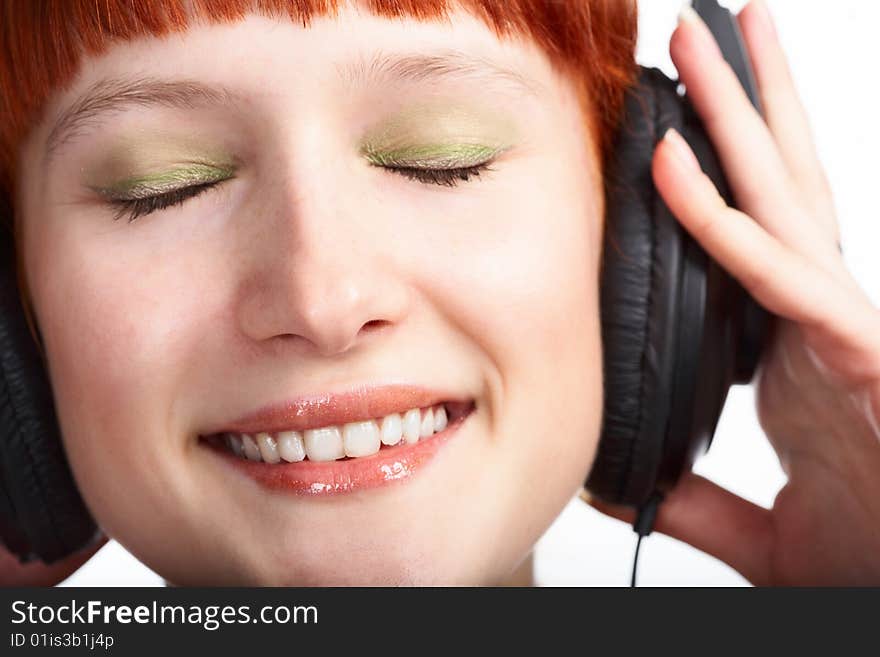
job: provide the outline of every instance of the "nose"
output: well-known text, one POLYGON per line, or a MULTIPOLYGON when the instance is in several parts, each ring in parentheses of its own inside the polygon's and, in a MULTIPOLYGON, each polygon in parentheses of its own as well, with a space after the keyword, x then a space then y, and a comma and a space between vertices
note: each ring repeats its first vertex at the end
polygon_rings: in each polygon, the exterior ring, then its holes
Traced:
POLYGON ((282 204, 283 211, 270 211, 255 233, 249 235, 246 261, 251 263, 240 287, 238 311, 240 329, 252 340, 286 342, 300 351, 329 356, 341 354, 355 347, 367 334, 396 325, 404 314, 407 301, 406 285, 392 270, 393 249, 389 240, 382 240, 370 227, 371 217, 362 204, 359 211, 346 208, 345 198, 333 184, 318 188, 316 182, 312 192, 282 204))

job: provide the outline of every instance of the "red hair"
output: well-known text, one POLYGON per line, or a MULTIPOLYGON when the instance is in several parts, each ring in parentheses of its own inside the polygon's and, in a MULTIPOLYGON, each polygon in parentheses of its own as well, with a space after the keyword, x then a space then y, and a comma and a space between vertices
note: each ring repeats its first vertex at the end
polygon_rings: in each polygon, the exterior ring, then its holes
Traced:
MULTIPOLYGON (((313 17, 333 15, 346 0, 10 0, 0 5, 0 132, 0 190, 14 210, 18 148, 40 118, 48 97, 73 82, 84 55, 99 55, 114 41, 185 30, 195 20, 211 23, 233 22, 253 11, 276 17, 285 16, 307 27, 313 17)), ((608 153, 627 87, 634 81, 636 68, 634 56, 637 27, 636 0, 363 0, 362 4, 373 14, 386 18, 409 17, 424 21, 442 19, 450 9, 462 8, 483 21, 500 39, 509 34, 528 37, 544 51, 553 65, 573 82, 603 159, 608 153)), ((27 293, 20 261, 19 280, 27 309, 27 293)))

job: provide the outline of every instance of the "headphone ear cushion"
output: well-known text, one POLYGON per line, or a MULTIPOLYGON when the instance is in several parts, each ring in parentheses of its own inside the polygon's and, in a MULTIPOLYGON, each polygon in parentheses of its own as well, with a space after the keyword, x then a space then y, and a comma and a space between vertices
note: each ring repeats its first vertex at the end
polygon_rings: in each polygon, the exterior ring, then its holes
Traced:
POLYGON ((24 562, 39 558, 49 564, 80 549, 100 535, 75 485, 64 450, 47 373, 36 345, 29 331, 18 291, 11 238, 5 230, 0 239, 4 247, 0 259, 0 537, 5 545, 24 562))
POLYGON ((681 228, 655 189, 652 176, 652 160, 656 145, 670 127, 684 133, 684 104, 677 92, 677 84, 655 69, 642 69, 638 84, 628 92, 623 119, 605 175, 606 193, 606 219, 600 282, 604 380, 604 403, 602 431, 595 461, 585 486, 596 496, 611 503, 637 506, 645 502, 654 490, 669 413, 676 357, 675 322, 681 319, 678 313, 678 283, 683 265, 681 228))

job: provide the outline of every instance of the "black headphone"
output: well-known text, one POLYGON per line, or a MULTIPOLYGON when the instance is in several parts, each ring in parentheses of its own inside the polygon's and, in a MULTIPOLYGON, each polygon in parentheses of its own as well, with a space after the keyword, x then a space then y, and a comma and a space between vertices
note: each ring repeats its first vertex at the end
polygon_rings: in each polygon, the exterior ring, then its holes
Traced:
MULTIPOLYGON (((679 131, 691 145, 703 168, 729 206, 736 205, 713 147, 692 105, 678 91, 679 85, 655 69, 642 69, 638 84, 628 92, 624 114, 606 176, 607 215, 601 275, 601 310, 604 376, 604 402, 602 432, 595 460, 585 486, 598 499, 645 510, 659 501, 692 466, 697 455, 709 447, 731 384, 749 384, 774 330, 773 317, 756 303, 735 279, 725 272, 679 224, 653 186, 651 163, 655 146, 670 127, 679 131)), ((709 27, 756 109, 761 110, 754 74, 735 18, 715 0, 694 0, 693 7, 709 27)), ((643 527, 635 526, 640 535, 650 532, 651 517, 643 527)))
MULTIPOLYGON (((689 102, 677 92, 678 84, 654 69, 643 69, 638 83, 628 94, 624 118, 606 176, 607 218, 601 280, 601 297, 605 398, 603 427, 598 453, 586 487, 605 501, 642 507, 656 493, 668 491, 712 437, 730 385, 751 381, 770 327, 769 316, 683 230, 654 189, 650 165, 656 143, 672 126, 691 143, 704 168, 726 200, 733 201, 716 155, 689 102)), ((0 540, 24 562, 39 559, 51 563, 96 542, 101 535, 75 484, 65 454, 48 375, 26 321, 18 289, 12 236, 4 231, 0 268, 0 540)), ((733 17, 713 0, 696 0, 695 8, 706 21, 757 106, 756 88, 733 17)))

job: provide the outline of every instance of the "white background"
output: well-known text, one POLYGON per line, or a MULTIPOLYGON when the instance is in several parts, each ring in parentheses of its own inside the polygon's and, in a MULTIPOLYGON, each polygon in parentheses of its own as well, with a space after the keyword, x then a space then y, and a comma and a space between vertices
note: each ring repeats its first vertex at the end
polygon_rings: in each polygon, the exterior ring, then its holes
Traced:
MULTIPOLYGON (((880 21, 880 3, 870 0, 767 0, 792 66, 798 88, 812 120, 819 152, 828 172, 837 203, 845 257, 851 271, 876 304, 880 305, 880 225, 874 195, 880 186, 874 157, 880 154, 876 98, 878 45, 875 28, 880 21)), ((618 586, 628 584, 635 538, 630 526, 605 517, 575 498, 539 542, 535 560, 536 578, 539 585, 597 585, 618 586)), ((750 500, 769 508, 785 477, 756 420, 752 387, 736 386, 730 392, 711 452, 698 463, 696 471, 750 500)), ((726 565, 679 542, 655 533, 643 542, 639 566, 639 585, 746 585, 744 579, 726 565)), ((113 540, 62 585, 162 585, 162 579, 135 559, 113 540)), ((681 0, 641 0, 639 62, 660 67, 672 76, 675 72, 668 54, 668 40, 676 22, 681 0)), ((742 8, 744 1, 730 0, 723 2, 733 9, 742 8)))

